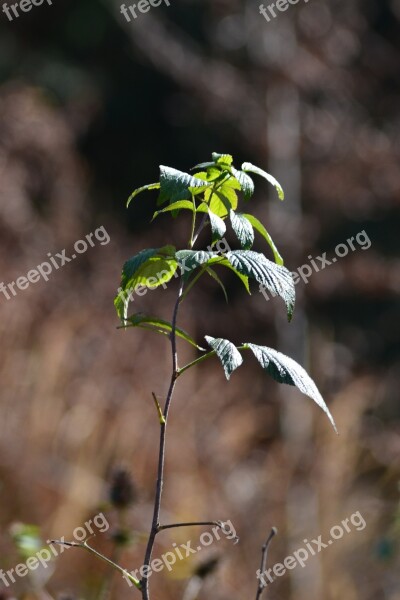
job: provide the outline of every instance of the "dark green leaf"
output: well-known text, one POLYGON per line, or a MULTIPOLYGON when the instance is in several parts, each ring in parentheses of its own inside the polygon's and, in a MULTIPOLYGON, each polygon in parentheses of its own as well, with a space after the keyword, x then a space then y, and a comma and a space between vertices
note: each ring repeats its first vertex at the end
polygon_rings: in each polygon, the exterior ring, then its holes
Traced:
POLYGON ((246 345, 249 347, 260 364, 277 382, 295 386, 302 392, 314 400, 322 409, 328 417, 336 432, 335 423, 330 412, 317 388, 315 383, 303 368, 295 361, 289 357, 273 349, 248 343, 246 345))
POLYGON ((280 200, 284 200, 284 192, 282 187, 278 181, 271 175, 258 167, 255 166, 247 162, 242 164, 242 171, 249 172, 260 175, 275 187, 278 194, 280 200))
POLYGON ((243 363, 243 359, 240 353, 237 349, 236 346, 229 341, 225 339, 206 336, 205 338, 210 347, 215 351, 223 366, 226 377, 228 381, 232 373, 237 368, 243 363))
POLYGON ((209 208, 208 211, 211 226, 212 234, 212 243, 213 243, 221 239, 224 235, 226 231, 226 226, 223 220, 219 216, 212 212, 209 208))
POLYGON ((231 210, 230 213, 230 219, 232 227, 243 249, 247 250, 251 248, 254 242, 254 231, 252 225, 246 217, 246 216, 242 214, 238 214, 231 210))
POLYGON ((256 231, 262 235, 269 245, 274 255, 275 261, 277 264, 283 266, 284 262, 283 259, 268 232, 263 225, 257 218, 250 214, 243 214, 252 225, 256 231))
POLYGON ((288 319, 290 321, 293 315, 295 299, 295 289, 292 276, 287 269, 270 261, 262 254, 253 251, 239 250, 226 252, 226 257, 236 270, 254 279, 259 283, 263 285, 270 291, 273 296, 279 295, 284 301, 287 307, 288 319))
POLYGON ((232 167, 232 173, 239 183, 244 194, 245 199, 250 199, 254 192, 254 183, 252 179, 243 171, 239 171, 232 167))
POLYGON ((197 251, 193 250, 182 250, 175 253, 176 258, 180 266, 183 277, 186 279, 190 276, 191 272, 208 261, 217 254, 213 252, 204 251, 200 250, 197 251))
POLYGON ((171 203, 180 200, 190 199, 191 195, 189 188, 194 188, 205 187, 205 182, 188 174, 172 168, 160 165, 160 194, 158 200, 158 206, 169 200, 171 203))

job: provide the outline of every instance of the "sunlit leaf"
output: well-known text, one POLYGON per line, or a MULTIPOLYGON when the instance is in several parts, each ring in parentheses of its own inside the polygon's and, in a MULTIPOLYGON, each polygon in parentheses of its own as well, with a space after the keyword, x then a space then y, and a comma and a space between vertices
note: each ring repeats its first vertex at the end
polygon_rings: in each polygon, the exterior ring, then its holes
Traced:
POLYGON ((230 212, 230 219, 232 227, 243 249, 247 250, 251 248, 254 242, 254 231, 252 225, 245 215, 236 213, 232 209, 230 212))
POLYGON ((208 211, 211 226, 212 234, 212 243, 213 243, 221 239, 224 235, 226 231, 226 226, 223 220, 210 209, 208 211))
POLYGON ((241 250, 231 251, 226 253, 226 257, 235 269, 262 284, 270 291, 273 296, 279 295, 284 301, 287 308, 288 320, 290 321, 293 315, 295 299, 295 289, 292 276, 287 269, 270 261, 262 254, 253 251, 241 250))
POLYGON ((255 166, 247 162, 242 164, 242 171, 249 172, 260 175, 276 188, 278 195, 280 200, 284 200, 284 191, 282 187, 278 181, 271 175, 258 167, 255 166))
POLYGON ((205 183, 199 179, 191 175, 172 168, 160 165, 160 194, 157 202, 159 206, 168 200, 171 203, 181 200, 190 199, 191 195, 189 188, 197 188, 204 187, 205 183))
POLYGON ((337 431, 333 418, 315 383, 308 374, 303 367, 291 358, 273 349, 264 346, 260 346, 250 343, 246 343, 253 353, 262 367, 278 382, 295 386, 302 392, 314 400, 322 409, 326 414, 335 430, 337 431))
POLYGON ((250 199, 254 192, 254 182, 245 172, 237 170, 232 167, 232 173, 239 183, 243 192, 245 199, 250 199))
POLYGON ((262 235, 269 245, 274 255, 275 261, 277 264, 283 266, 284 262, 283 259, 268 232, 263 225, 257 218, 250 214, 243 214, 252 225, 256 231, 262 235))
POLYGON ((229 379, 233 371, 239 367, 243 363, 243 359, 240 353, 237 349, 236 346, 229 341, 225 339, 206 336, 205 338, 210 347, 215 351, 223 366, 226 378, 229 379))

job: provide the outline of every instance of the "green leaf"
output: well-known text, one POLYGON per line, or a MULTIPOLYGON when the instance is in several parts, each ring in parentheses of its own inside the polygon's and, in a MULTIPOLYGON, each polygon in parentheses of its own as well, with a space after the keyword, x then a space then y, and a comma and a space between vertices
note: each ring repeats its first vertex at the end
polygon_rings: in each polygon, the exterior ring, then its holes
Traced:
POLYGON ((125 206, 129 207, 131 201, 139 194, 144 191, 148 190, 159 189, 160 187, 160 183, 156 182, 158 183, 154 183, 143 186, 134 190, 130 196, 127 201, 127 205, 125 206))
MULTIPOLYGON (((231 176, 225 180, 223 186, 226 187, 231 188, 235 190, 241 190, 241 186, 237 179, 233 176, 231 176)), ((237 205, 237 203, 235 207, 232 208, 236 208, 237 205)))
POLYGON ((288 319, 290 321, 293 315, 295 299, 295 289, 292 276, 287 269, 270 261, 262 254, 253 251, 241 250, 231 251, 226 253, 226 257, 236 270, 254 279, 259 283, 263 285, 270 291, 273 296, 279 295, 284 301, 287 307, 288 319))
POLYGON ((172 203, 176 201, 190 199, 191 195, 189 188, 197 188, 207 186, 205 182, 186 173, 172 168, 160 165, 160 193, 157 204, 161 205, 168 200, 172 203))
POLYGON ((246 345, 249 347, 260 364, 277 382, 295 386, 302 392, 314 400, 327 415, 336 432, 337 432, 336 426, 332 416, 321 395, 315 383, 307 373, 304 368, 291 358, 273 349, 248 343, 246 345))
POLYGON ((226 231, 226 226, 223 220, 210 209, 208 211, 211 226, 212 234, 212 243, 213 243, 221 239, 224 235, 226 231))
POLYGON ((187 209, 192 211, 193 212, 195 211, 193 203, 187 200, 182 200, 173 203, 169 205, 163 209, 155 212, 153 216, 153 220, 162 213, 165 213, 171 211, 183 209, 187 209))
POLYGON ((284 262, 283 259, 273 241, 271 237, 267 231, 264 226, 257 218, 250 214, 243 214, 252 225, 256 231, 262 235, 269 245, 274 255, 275 261, 277 264, 283 266, 284 262))
POLYGON ((212 192, 212 189, 206 189, 204 196, 205 202, 209 202, 209 207, 213 213, 220 217, 226 217, 231 209, 236 209, 238 203, 238 199, 235 190, 224 182, 216 191, 212 192))
POLYGON ((128 304, 133 298, 133 294, 138 291, 139 286, 146 287, 153 289, 168 282, 174 275, 178 266, 175 256, 175 248, 169 245, 156 249, 151 249, 143 250, 126 262, 123 267, 121 281, 121 286, 119 292, 114 301, 114 304, 118 315, 121 320, 126 320, 128 304))
POLYGON ((232 265, 226 258, 218 256, 211 259, 207 262, 207 265, 222 266, 228 268, 234 272, 236 276, 240 279, 249 295, 251 295, 249 284, 249 281, 247 276, 241 273, 232 266, 232 265))
POLYGON ((232 373, 237 368, 243 363, 243 359, 239 351, 237 350, 236 346, 226 339, 218 338, 214 338, 209 336, 205 336, 206 341, 214 351, 215 351, 223 366, 226 378, 229 380, 232 373))
POLYGON ((226 302, 228 303, 228 297, 226 289, 223 283, 216 272, 210 267, 206 267, 206 271, 220 286, 221 287, 225 297, 226 302))
MULTIPOLYGON (((127 321, 130 325, 128 326, 124 325, 123 327, 139 327, 156 331, 159 333, 169 336, 172 331, 172 324, 165 320, 152 316, 141 313, 136 313, 128 318, 127 321)), ((185 340, 199 350, 205 352, 206 350, 198 345, 190 335, 180 328, 176 326, 175 331, 177 336, 185 340)))
POLYGON ((284 191, 282 187, 278 181, 271 175, 258 167, 253 165, 247 162, 242 164, 242 171, 249 172, 260 175, 276 188, 278 195, 280 200, 284 200, 284 191))
POLYGON ((213 152, 212 156, 214 163, 221 164, 229 166, 231 166, 233 162, 233 158, 231 155, 227 154, 221 154, 213 152))
POLYGON ((243 249, 247 250, 251 248, 254 242, 254 231, 252 225, 246 217, 246 216, 242 214, 238 214, 231 210, 230 213, 230 219, 232 227, 243 249))
POLYGON ((250 199, 254 192, 254 183, 252 179, 243 171, 239 171, 232 167, 232 173, 239 183, 244 194, 245 199, 250 199))
POLYGON ((186 280, 188 278, 193 270, 207 262, 213 257, 216 256, 216 252, 211 252, 199 250, 198 251, 192 250, 181 250, 176 252, 175 256, 179 264, 183 276, 186 280))

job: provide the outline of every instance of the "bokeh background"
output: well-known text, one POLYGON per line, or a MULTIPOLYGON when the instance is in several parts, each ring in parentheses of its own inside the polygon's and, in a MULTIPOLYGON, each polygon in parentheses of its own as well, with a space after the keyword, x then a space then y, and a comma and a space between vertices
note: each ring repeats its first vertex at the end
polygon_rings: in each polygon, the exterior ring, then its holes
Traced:
MULTIPOLYGON (((400 68, 400 0, 313 0, 293 6, 268 24, 254 0, 175 0, 127 24, 117 2, 92 0, 55 0, 52 6, 42 5, 10 22, 0 12, 0 281, 10 283, 65 247, 69 255, 75 242, 102 225, 111 237, 109 245, 97 244, 76 260, 9 300, 0 296, 0 568, 12 568, 20 559, 11 534, 17 522, 39 526, 42 538, 66 536, 102 508, 112 526, 92 543, 110 556, 119 515, 107 502, 111 472, 121 464, 130 472, 138 493, 125 515, 126 526, 136 534, 119 559, 125 568, 140 567, 151 516, 159 430, 150 393, 165 394, 170 366, 169 342, 148 332, 119 330, 113 304, 123 261, 141 249, 175 241, 183 247, 189 222, 162 218, 150 225, 156 195, 141 196, 127 212, 124 202, 134 187, 157 180, 159 163, 186 171, 216 151, 233 153, 237 165, 246 160, 269 170, 282 182, 287 196, 283 204, 261 179, 252 202, 254 213, 266 224, 292 271, 304 263, 365 230, 373 245, 367 250, 358 249, 298 286, 295 320, 287 325, 281 300, 267 301, 255 288, 251 298, 228 277, 229 305, 211 280, 198 288, 182 311, 180 324, 200 339, 206 334, 270 345, 295 357, 313 375, 337 422, 340 434, 336 437, 321 410, 299 392, 272 382, 251 359, 226 382, 220 364, 209 362, 179 381, 170 421, 162 521, 231 519, 242 541, 236 546, 225 540, 150 580, 155 600, 181 598, 190 578, 207 559, 219 555, 219 567, 202 580, 197 598, 219 600, 255 597, 261 546, 273 524, 280 531, 270 550, 270 565, 318 535, 329 536, 329 529, 359 510, 368 524, 363 531, 354 531, 267 588, 267 598, 291 600, 399 600, 400 462, 399 346, 400 68)), ((0 593, 5 598, 139 598, 118 575, 111 583, 108 568, 80 550, 70 550, 38 577, 25 578, 0 593)), ((176 290, 173 282, 166 291, 155 291, 135 300, 135 307, 169 319, 176 290)), ((167 552, 173 542, 197 541, 199 529, 160 534, 155 553, 167 552)), ((182 362, 195 356, 181 344, 182 362)))

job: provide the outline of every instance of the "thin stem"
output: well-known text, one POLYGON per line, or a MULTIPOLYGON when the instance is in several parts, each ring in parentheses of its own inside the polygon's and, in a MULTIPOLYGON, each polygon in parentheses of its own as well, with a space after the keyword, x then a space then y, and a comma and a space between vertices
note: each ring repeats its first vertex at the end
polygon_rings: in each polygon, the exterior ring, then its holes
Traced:
POLYGON ((194 360, 183 367, 179 369, 178 376, 181 376, 185 371, 194 366, 215 355, 216 355, 216 351, 210 351, 210 352, 194 360))
POLYGON ((191 250, 195 242, 194 237, 195 233, 196 215, 196 205, 194 196, 192 195, 193 208, 192 219, 191 232, 189 244, 189 247, 191 250))
POLYGON ((203 216, 202 220, 197 231, 192 239, 193 243, 192 242, 192 247, 193 247, 197 240, 201 232, 205 226, 207 222, 208 217, 208 213, 204 213, 203 216))
MULTIPOLYGON (((225 533, 227 532, 225 527, 226 523, 220 520, 218 521, 213 521, 191 522, 186 522, 163 525, 159 525, 158 531, 169 529, 182 527, 203 526, 210 526, 214 525, 221 529, 225 533)), ((239 537, 235 534, 234 541, 235 544, 239 542, 239 537)))
MULTIPOLYGON (((213 357, 217 353, 215 351, 211 351, 206 354, 199 357, 178 370, 178 376, 180 376, 186 371, 190 368, 200 363, 209 358, 213 357)), ((240 346, 235 347, 239 350, 248 350, 249 348, 247 344, 244 344, 240 346)))
POLYGON ((221 521, 204 521, 202 522, 187 522, 170 524, 164 525, 160 525, 158 529, 160 531, 173 528, 185 527, 198 526, 209 526, 214 525, 219 527, 223 527, 221 521))
POLYGON ((262 594, 262 593, 266 586, 262 579, 262 575, 266 569, 267 559, 269 546, 273 538, 277 533, 277 528, 273 527, 266 541, 262 547, 262 554, 260 570, 260 576, 259 583, 256 595, 256 600, 259 600, 262 594))
POLYGON ((67 542, 59 540, 51 540, 51 543, 56 543, 70 547, 79 547, 85 549, 99 558, 120 572, 125 577, 132 581, 137 588, 141 590, 141 583, 126 570, 121 567, 116 563, 112 560, 108 558, 93 548, 85 541, 81 543, 73 542, 67 542))
MULTIPOLYGON (((177 316, 185 282, 181 281, 177 299, 174 307, 172 321, 172 328, 170 336, 172 356, 172 373, 163 413, 164 421, 160 423, 160 442, 159 449, 158 470, 155 499, 151 529, 146 549, 143 567, 144 573, 149 571, 144 567, 149 567, 151 559, 156 536, 159 530, 159 520, 164 476, 167 422, 169 410, 179 371, 178 366, 176 338, 176 330, 177 316)), ((141 582, 143 600, 149 600, 149 588, 148 577, 144 576, 141 582)))
MULTIPOLYGON (((114 572, 111 568, 109 575, 105 577, 99 593, 99 600, 108 600, 110 596, 112 588, 114 572)), ((118 564, 121 553, 121 548, 115 545, 112 555, 111 560, 116 564, 118 564)))

